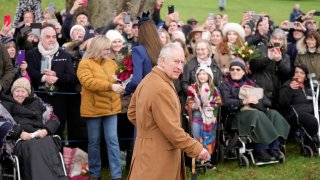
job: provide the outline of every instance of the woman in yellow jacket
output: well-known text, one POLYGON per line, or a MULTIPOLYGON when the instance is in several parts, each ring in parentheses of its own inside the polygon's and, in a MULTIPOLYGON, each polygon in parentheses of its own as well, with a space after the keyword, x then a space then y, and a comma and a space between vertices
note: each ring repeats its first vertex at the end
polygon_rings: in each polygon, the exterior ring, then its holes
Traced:
POLYGON ((79 80, 82 85, 81 96, 81 116, 87 120, 88 134, 89 143, 88 148, 90 179, 100 179, 101 173, 100 146, 100 139, 101 127, 102 125, 107 146, 110 170, 112 179, 121 179, 122 177, 121 161, 117 131, 117 115, 121 110, 120 94, 125 90, 120 84, 116 84, 116 80, 113 76, 119 68, 115 61, 111 60, 108 56, 110 52, 111 41, 102 35, 98 36, 94 37, 91 44, 84 55, 78 67, 77 75, 79 80))

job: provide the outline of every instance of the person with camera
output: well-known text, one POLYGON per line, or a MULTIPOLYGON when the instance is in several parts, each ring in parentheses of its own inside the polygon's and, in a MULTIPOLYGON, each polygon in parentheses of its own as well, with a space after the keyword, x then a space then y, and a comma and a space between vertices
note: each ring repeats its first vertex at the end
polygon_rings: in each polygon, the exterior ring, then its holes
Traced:
POLYGON ((81 7, 86 7, 88 2, 87 0, 76 0, 73 5, 69 12, 67 12, 67 14, 62 26, 62 30, 66 36, 67 39, 70 39, 70 31, 73 25, 79 25, 83 26, 85 28, 86 32, 84 36, 84 39, 88 39, 94 36, 95 34, 95 30, 93 25, 91 23, 90 25, 89 17, 87 13, 83 11, 76 13, 77 9, 81 7), (75 24, 72 23, 74 16, 76 14, 76 16, 75 19, 76 19, 75 24))
POLYGON ((265 96, 272 102, 272 106, 275 107, 277 103, 279 89, 282 83, 289 79, 290 73, 291 72, 289 56, 286 53, 287 44, 287 40, 284 31, 280 29, 275 29, 272 34, 270 40, 267 45, 263 45, 258 47, 258 51, 261 53, 260 56, 256 57, 249 61, 250 68, 252 75, 252 79, 256 82, 258 86, 263 88, 265 96))

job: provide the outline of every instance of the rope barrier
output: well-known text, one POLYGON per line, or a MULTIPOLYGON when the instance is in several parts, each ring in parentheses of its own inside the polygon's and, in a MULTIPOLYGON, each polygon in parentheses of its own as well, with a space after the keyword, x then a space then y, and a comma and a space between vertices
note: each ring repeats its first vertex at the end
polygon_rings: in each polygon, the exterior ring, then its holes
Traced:
POLYGON ((65 95, 77 95, 81 93, 66 92, 60 92, 56 91, 58 92, 54 92, 40 91, 34 91, 34 93, 48 94, 52 95, 56 94, 65 95))

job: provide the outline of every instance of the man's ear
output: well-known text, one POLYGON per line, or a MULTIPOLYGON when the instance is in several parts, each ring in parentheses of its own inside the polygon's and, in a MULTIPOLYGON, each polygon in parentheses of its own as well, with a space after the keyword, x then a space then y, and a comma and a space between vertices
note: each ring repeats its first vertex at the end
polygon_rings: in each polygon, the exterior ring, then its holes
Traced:
POLYGON ((165 63, 165 58, 160 58, 159 60, 159 64, 157 65, 161 65, 159 66, 163 67, 165 63))

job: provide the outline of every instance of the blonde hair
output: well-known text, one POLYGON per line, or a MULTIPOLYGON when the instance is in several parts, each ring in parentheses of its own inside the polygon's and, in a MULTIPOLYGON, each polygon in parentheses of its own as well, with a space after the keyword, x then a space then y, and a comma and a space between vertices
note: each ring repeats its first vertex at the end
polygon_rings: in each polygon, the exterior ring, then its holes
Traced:
POLYGON ((87 49, 83 57, 83 58, 94 59, 102 59, 101 54, 106 48, 110 48, 111 44, 110 40, 105 36, 103 35, 98 35, 93 38, 91 43, 89 47, 87 47, 87 49))
POLYGON ((195 46, 194 51, 196 55, 196 50, 197 46, 201 43, 204 43, 208 51, 208 57, 207 58, 211 57, 213 52, 210 44, 208 40, 202 39, 198 40, 195 44, 195 46))

